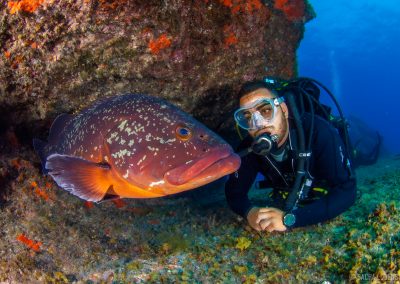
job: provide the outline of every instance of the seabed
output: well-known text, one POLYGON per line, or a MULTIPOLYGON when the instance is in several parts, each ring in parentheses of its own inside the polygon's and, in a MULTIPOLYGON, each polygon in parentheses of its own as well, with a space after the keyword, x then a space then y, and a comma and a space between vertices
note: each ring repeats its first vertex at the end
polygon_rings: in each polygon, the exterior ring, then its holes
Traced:
MULTIPOLYGON (((183 196, 149 200, 124 200, 119 202, 87 203, 58 188, 49 177, 44 177, 40 172, 39 162, 34 154, 28 150, 23 154, 3 157, 0 163, 1 189, 3 200, 0 210, 0 283, 215 283, 290 283, 314 282, 339 283, 400 282, 400 203, 400 157, 393 157, 380 160, 376 165, 359 168, 357 172, 359 197, 355 205, 345 213, 329 222, 285 233, 258 233, 250 229, 244 220, 232 213, 226 205, 221 184, 197 191, 193 191, 183 196)), ((267 192, 253 189, 252 198, 261 201, 267 192)))

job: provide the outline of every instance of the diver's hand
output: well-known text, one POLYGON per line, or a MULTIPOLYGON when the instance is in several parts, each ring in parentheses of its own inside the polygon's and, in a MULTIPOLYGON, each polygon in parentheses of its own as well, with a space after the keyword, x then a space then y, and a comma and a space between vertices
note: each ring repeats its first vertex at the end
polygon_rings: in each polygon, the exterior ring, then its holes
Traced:
POLYGON ((258 231, 266 231, 270 232, 277 231, 282 231, 282 232, 287 230, 286 226, 283 224, 283 220, 284 212, 276 208, 269 207, 265 208, 254 207, 248 212, 247 218, 249 225, 254 229, 258 231))

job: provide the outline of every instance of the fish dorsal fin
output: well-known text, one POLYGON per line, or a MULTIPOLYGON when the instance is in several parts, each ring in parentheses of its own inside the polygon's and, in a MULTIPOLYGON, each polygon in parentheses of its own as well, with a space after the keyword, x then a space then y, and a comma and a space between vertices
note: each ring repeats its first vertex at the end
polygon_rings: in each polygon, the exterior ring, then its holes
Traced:
POLYGON ((51 126, 48 139, 50 144, 51 143, 53 144, 57 143, 60 134, 68 123, 74 116, 69 114, 65 114, 65 113, 57 116, 55 120, 53 122, 51 126))
POLYGON ((112 183, 110 165, 94 163, 77 157, 57 154, 52 154, 47 159, 45 166, 46 169, 59 186, 73 194, 85 200, 96 202, 101 201, 107 193, 112 183))

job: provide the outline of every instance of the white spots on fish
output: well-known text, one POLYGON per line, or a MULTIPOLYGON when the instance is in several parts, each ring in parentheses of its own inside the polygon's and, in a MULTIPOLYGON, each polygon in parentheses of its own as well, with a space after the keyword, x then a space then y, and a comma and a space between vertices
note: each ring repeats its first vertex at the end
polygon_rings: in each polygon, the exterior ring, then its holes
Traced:
POLYGON ((155 152, 159 151, 159 148, 155 147, 147 146, 147 147, 150 151, 155 152))
POLYGON ((126 143, 126 140, 125 140, 122 138, 121 137, 120 144, 123 145, 126 143))
POLYGON ((115 137, 115 141, 119 140, 118 139, 118 132, 113 132, 109 138, 107 140, 108 143, 111 144, 112 144, 112 141, 115 137))
POLYGON ((137 164, 138 166, 146 159, 146 155, 144 155, 138 162, 137 164))
POLYGON ((148 133, 145 138, 146 141, 150 142, 152 140, 150 138, 152 137, 151 133, 148 133))
POLYGON ((123 176, 123 178, 127 179, 129 176, 129 170, 126 170, 126 172, 123 176))
POLYGON ((165 122, 171 124, 169 125, 173 125, 172 121, 168 118, 167 117, 163 117, 163 119, 165 122))
POLYGON ((205 177, 205 180, 211 179, 212 177, 213 176, 209 176, 205 177))
POLYGON ((172 143, 176 141, 176 138, 172 138, 172 139, 165 140, 161 137, 156 137, 155 140, 157 140, 162 144, 168 144, 172 143))
POLYGON ((185 164, 189 164, 193 162, 193 160, 190 160, 185 163, 185 164))
POLYGON ((134 131, 132 131, 132 127, 131 129, 129 126, 125 128, 126 133, 127 131, 128 136, 132 135, 133 134, 138 134, 134 131))
POLYGON ((129 141, 128 145, 129 147, 133 146, 134 142, 133 138, 132 140, 129 141))
POLYGON ((140 125, 136 125, 132 126, 136 129, 134 130, 136 133, 135 132, 136 136, 138 132, 144 132, 145 130, 144 131, 144 126, 139 124, 140 125))
POLYGON ((126 149, 122 149, 118 151, 118 152, 111 154, 114 158, 124 158, 126 156, 131 156, 132 152, 126 149))
POLYGON ((105 116, 101 119, 104 121, 108 120, 107 121, 113 120, 112 119, 112 117, 110 116, 105 116))
POLYGON ((127 124, 127 120, 123 120, 125 121, 122 121, 118 127, 120 130, 121 131, 124 129, 126 124, 127 124))
POLYGON ((155 182, 151 182, 149 185, 149 187, 152 187, 156 185, 164 184, 166 182, 163 180, 162 180, 155 182))
POLYGON ((166 104, 161 104, 160 109, 164 109, 168 107, 167 106, 166 104))

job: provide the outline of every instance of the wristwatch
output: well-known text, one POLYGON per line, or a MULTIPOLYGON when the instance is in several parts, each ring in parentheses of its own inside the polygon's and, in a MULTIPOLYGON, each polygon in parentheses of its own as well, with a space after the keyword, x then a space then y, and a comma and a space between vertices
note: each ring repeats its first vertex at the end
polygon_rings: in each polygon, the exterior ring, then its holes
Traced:
POLYGON ((283 223, 286 227, 290 228, 291 227, 295 224, 296 220, 296 218, 294 214, 289 212, 290 213, 285 213, 285 215, 283 217, 283 223))

